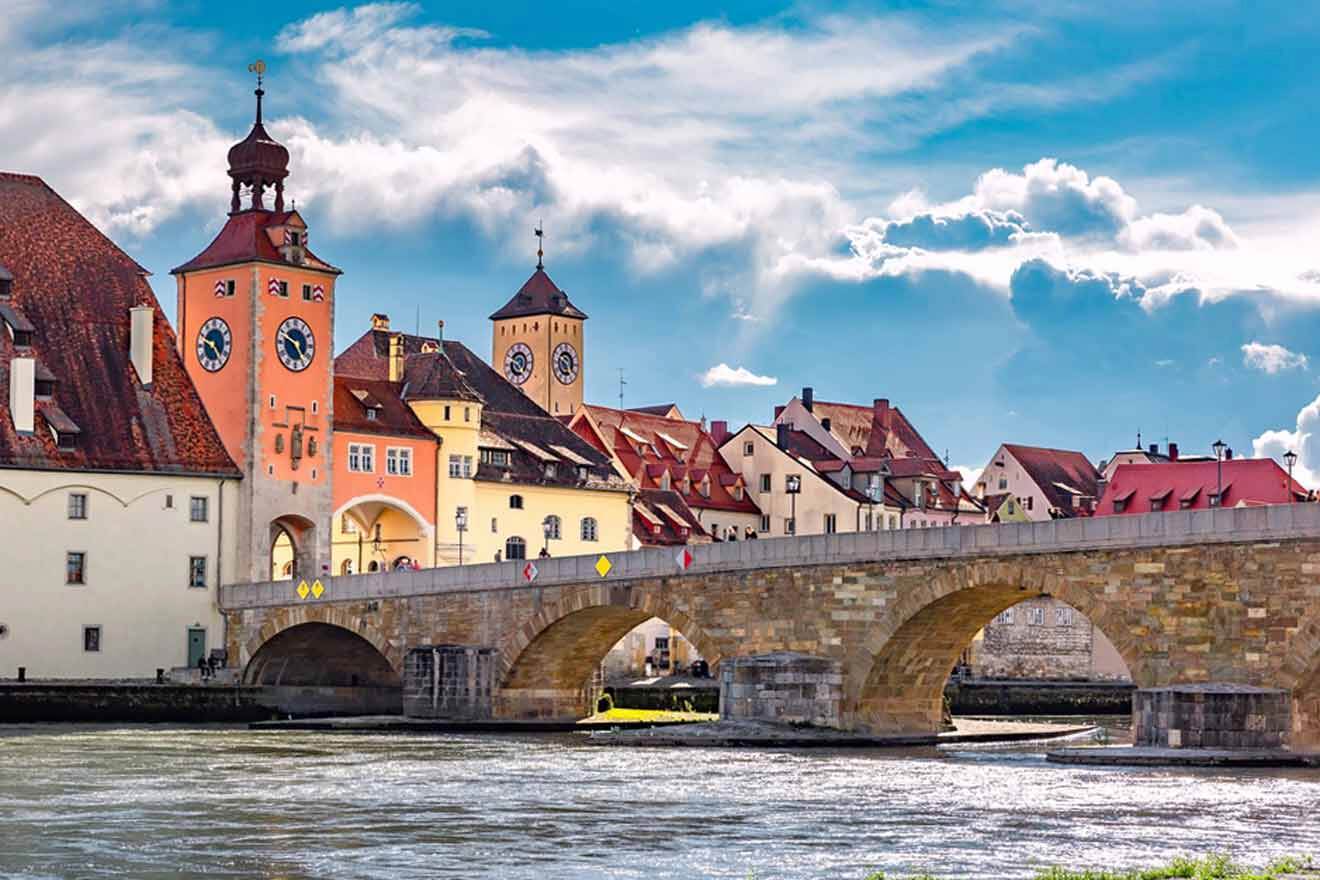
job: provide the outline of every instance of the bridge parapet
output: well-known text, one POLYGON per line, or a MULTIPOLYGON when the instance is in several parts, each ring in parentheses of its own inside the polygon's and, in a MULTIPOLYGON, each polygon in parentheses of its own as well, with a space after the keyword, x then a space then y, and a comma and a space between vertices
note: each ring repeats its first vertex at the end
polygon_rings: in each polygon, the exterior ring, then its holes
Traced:
POLYGON ((296 580, 224 585, 220 592, 220 607, 227 610, 482 591, 521 590, 557 585, 622 582, 645 578, 699 575, 803 566, 927 559, 950 559, 1075 552, 1098 549, 1133 549, 1320 538, 1320 504, 1298 504, 1171 512, 1035 522, 835 534, 691 545, 692 564, 684 570, 676 559, 682 548, 652 548, 607 554, 611 567, 604 577, 596 569, 600 554, 341 576, 321 576, 324 590, 319 597, 298 598, 296 580), (529 581, 523 571, 529 562, 536 567, 535 580, 529 581))

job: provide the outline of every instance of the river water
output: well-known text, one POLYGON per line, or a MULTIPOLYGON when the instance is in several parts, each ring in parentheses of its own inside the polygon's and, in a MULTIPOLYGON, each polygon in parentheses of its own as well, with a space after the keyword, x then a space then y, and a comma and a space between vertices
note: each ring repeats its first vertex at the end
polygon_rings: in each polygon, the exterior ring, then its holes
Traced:
POLYGON ((889 751, 639 749, 586 747, 576 736, 358 735, 250 731, 231 727, 0 727, 0 878, 318 878, 722 878, 863 880, 867 873, 927 870, 949 877, 1004 878, 1029 877, 1037 865, 1137 866, 1184 853, 1231 852, 1259 862, 1272 855, 1320 853, 1320 771, 1088 769, 1046 764, 1040 745, 889 751))

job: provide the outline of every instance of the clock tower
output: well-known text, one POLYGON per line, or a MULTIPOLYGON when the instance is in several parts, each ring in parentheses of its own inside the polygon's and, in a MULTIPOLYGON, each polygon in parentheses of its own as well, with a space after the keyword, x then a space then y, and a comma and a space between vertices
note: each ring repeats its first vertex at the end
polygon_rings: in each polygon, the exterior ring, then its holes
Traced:
POLYGON ((538 261, 535 271, 510 301, 489 317, 493 323, 492 365, 533 401, 553 416, 572 415, 583 403, 584 323, 588 316, 571 304, 565 292, 558 288, 544 270, 542 250, 538 249, 538 261))
POLYGON ((179 347, 193 381, 230 455, 244 473, 239 494, 238 574, 241 580, 264 581, 287 576, 312 580, 327 571, 330 556, 332 352, 334 286, 341 271, 317 258, 310 249, 308 225, 296 209, 285 209, 284 182, 288 174, 289 152, 265 131, 262 115, 264 63, 258 62, 249 69, 258 74, 255 123, 247 137, 229 150, 230 213, 217 238, 196 257, 171 271, 177 280, 179 347))

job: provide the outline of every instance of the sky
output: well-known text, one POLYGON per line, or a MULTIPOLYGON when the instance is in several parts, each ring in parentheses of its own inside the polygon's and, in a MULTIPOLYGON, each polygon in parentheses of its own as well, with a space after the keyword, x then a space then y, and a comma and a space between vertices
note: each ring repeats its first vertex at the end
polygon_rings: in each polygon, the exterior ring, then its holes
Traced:
POLYGON ((534 226, 544 224, 547 272, 588 315, 583 363, 589 402, 617 404, 622 370, 626 406, 676 402, 687 416, 764 423, 805 385, 826 401, 892 400, 955 466, 978 469, 1002 441, 1078 449, 1097 461, 1141 439, 1200 452, 1220 437, 1241 454, 1300 453, 1299 477, 1320 483, 1320 162, 1319 20, 1298 3, 1096 2, 691 3, 320 3, 0 0, 0 169, 39 174, 151 271, 159 299, 173 313, 172 268, 201 251, 224 222, 229 193, 225 153, 252 125, 252 60, 265 60, 267 127, 293 154, 287 192, 309 224, 311 248, 344 271, 336 292, 337 350, 349 345, 381 310, 403 329, 436 327, 489 357, 489 315, 513 295, 535 267, 534 226))

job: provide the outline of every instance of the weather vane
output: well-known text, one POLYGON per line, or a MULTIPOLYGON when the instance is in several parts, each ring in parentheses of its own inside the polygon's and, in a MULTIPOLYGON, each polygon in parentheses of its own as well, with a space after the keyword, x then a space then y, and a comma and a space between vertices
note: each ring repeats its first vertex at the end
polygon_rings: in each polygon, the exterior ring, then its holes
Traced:
POLYGON ((534 228, 534 233, 538 239, 538 247, 537 254, 538 258, 537 269, 543 269, 543 222, 538 220, 538 225, 534 228))
POLYGON ((266 70, 266 65, 263 60, 259 59, 248 66, 248 71, 257 74, 257 86, 259 90, 262 86, 263 76, 266 70))

